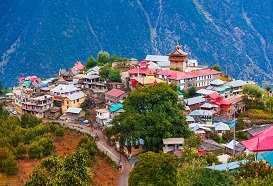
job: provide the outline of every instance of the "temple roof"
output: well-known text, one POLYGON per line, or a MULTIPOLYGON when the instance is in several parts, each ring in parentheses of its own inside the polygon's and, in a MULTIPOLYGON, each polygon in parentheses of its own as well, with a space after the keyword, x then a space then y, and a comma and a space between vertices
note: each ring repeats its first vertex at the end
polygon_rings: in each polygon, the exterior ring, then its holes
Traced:
POLYGON ((180 46, 178 45, 176 45, 175 50, 168 55, 169 56, 186 56, 189 54, 186 52, 182 51, 180 46))

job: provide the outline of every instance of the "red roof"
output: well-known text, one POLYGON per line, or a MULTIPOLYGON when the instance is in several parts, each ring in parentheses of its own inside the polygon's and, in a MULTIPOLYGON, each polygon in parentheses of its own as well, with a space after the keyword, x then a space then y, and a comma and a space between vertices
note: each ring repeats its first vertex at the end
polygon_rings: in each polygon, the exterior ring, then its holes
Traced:
POLYGON ((128 72, 130 75, 134 75, 132 74, 137 75, 138 73, 141 74, 155 74, 156 71, 154 69, 144 68, 133 68, 135 69, 128 70, 128 72))
POLYGON ((19 76, 18 81, 22 82, 21 81, 25 80, 25 77, 20 77, 19 76))
POLYGON ((273 150, 273 145, 272 140, 273 142, 273 136, 262 136, 264 137, 259 137, 253 138, 249 140, 242 141, 241 143, 249 150, 253 152, 265 151, 269 151, 273 150))
POLYGON ((218 106, 223 105, 231 105, 232 103, 232 102, 225 100, 218 100, 213 102, 215 103, 213 104, 220 105, 218 106))
POLYGON ((215 92, 209 94, 203 97, 205 98, 209 98, 214 100, 221 99, 222 99, 222 97, 219 93, 215 92))
POLYGON ((163 70, 158 73, 158 74, 168 76, 169 79, 179 80, 184 79, 193 78, 208 75, 213 75, 220 74, 222 73, 213 69, 202 69, 204 70, 200 70, 189 72, 183 72, 171 70, 163 70))
POLYGON ((39 78, 36 76, 29 76, 24 79, 26 80, 30 80, 32 82, 36 82, 39 78))
POLYGON ((138 64, 138 66, 147 68, 149 65, 147 62, 147 61, 144 60, 142 61, 138 64))
POLYGON ((273 126, 272 126, 268 128, 267 129, 256 134, 251 138, 254 138, 262 137, 269 136, 273 136, 273 126))
POLYGON ((108 95, 113 97, 117 97, 116 98, 120 96, 126 92, 118 89, 113 89, 105 93, 108 95))
POLYGON ((79 70, 80 70, 80 71, 84 69, 84 67, 81 62, 77 61, 74 66, 79 70))

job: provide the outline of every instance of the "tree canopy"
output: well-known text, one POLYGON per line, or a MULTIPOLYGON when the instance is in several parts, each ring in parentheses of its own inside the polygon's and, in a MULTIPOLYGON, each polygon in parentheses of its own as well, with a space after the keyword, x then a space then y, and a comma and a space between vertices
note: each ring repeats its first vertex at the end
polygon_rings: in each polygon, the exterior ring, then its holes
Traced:
MULTIPOLYGON (((250 84, 248 85, 243 86, 242 94, 246 95, 246 96, 244 100, 247 105, 252 108, 256 108, 259 104, 259 102, 261 102, 262 97, 265 91, 266 90, 264 90, 258 86, 250 84), (251 100, 250 104, 248 100, 249 99, 251 100)), ((263 100, 262 103, 263 105, 263 100)))
POLYGON ((178 97, 176 90, 178 88, 174 85, 169 85, 166 83, 159 83, 152 86, 142 88, 140 87, 131 92, 123 103, 126 112, 114 117, 113 122, 114 126, 112 129, 112 135, 119 135, 121 144, 127 144, 126 146, 130 148, 131 145, 136 145, 136 142, 140 139, 144 139, 144 149, 152 151, 157 151, 162 150, 163 145, 162 140, 163 138, 176 137, 186 137, 190 134, 185 117, 179 108, 178 97))
POLYGON ((221 71, 221 67, 220 66, 216 64, 217 65, 213 65, 211 68, 218 71, 221 71))
POLYGON ((177 166, 177 157, 174 155, 161 153, 147 152, 148 153, 140 154, 138 157, 138 162, 130 174, 129 181, 129 185, 135 186, 140 185, 153 185, 170 186, 177 185, 177 179, 178 175, 177 166))
POLYGON ((116 68, 112 69, 109 73, 109 80, 116 82, 121 82, 121 74, 119 73, 121 73, 120 69, 116 68))
POLYGON ((89 158, 83 150, 76 150, 73 154, 69 156, 64 158, 56 155, 42 160, 41 165, 35 168, 30 176, 29 180, 24 184, 25 186, 46 185, 60 185, 67 186, 72 185, 70 186, 79 185, 90 185, 91 177, 88 171, 87 166, 86 159, 89 158))

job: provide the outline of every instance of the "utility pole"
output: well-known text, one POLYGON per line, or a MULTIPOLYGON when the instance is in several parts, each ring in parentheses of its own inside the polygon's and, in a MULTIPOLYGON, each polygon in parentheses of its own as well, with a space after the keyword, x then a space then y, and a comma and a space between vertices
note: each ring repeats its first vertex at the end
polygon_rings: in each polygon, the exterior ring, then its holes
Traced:
POLYGON ((235 113, 235 108, 233 105, 233 110, 234 114, 233 112, 234 116, 233 118, 234 122, 233 120, 234 124, 233 137, 233 156, 235 156, 235 150, 236 144, 235 131, 236 124, 235 113))

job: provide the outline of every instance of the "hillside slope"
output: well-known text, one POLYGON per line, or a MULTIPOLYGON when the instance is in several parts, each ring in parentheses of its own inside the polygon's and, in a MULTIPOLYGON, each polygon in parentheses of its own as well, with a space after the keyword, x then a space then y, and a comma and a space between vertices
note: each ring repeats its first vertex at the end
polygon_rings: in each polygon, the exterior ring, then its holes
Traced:
POLYGON ((202 0, 171 1, 155 0, 129 0, 109 1, 105 0, 97 1, 83 0, 79 1, 43 0, 35 2, 28 0, 6 0, 0 7, 0 23, 2 27, 0 31, 0 56, 0 79, 4 82, 4 86, 10 86, 16 83, 16 78, 25 75, 38 75, 42 77, 51 77, 61 68, 68 68, 77 60, 85 62, 90 55, 95 57, 100 50, 104 50, 122 57, 133 57, 141 60, 148 54, 159 54, 166 55, 172 51, 177 42, 182 46, 184 50, 190 52, 190 58, 198 59, 199 63, 209 65, 219 64, 224 71, 236 78, 260 82, 272 78, 272 53, 273 44, 272 33, 273 29, 272 24, 273 2, 269 0, 261 1, 254 0, 250 2, 241 0, 236 2, 228 0, 224 1, 202 0))

